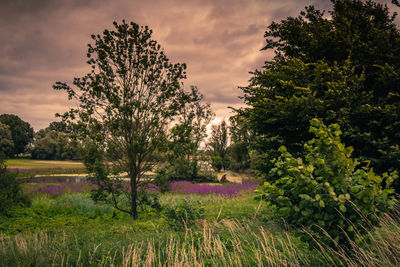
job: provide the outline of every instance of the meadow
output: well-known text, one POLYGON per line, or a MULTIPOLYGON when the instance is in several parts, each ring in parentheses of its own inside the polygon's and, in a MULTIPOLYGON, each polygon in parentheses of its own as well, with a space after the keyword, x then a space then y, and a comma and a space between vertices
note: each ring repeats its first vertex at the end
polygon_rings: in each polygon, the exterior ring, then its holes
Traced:
POLYGON ((68 174, 82 174, 86 173, 86 170, 81 162, 75 161, 58 161, 42 160, 22 159, 19 158, 15 159, 9 159, 5 161, 9 171, 16 172, 18 177, 22 178, 26 178, 33 177, 37 175, 45 175, 68 174))
POLYGON ((400 262, 400 214, 394 212, 383 219, 379 228, 369 232, 370 238, 360 244, 350 243, 352 249, 341 247, 331 248, 317 242, 312 245, 301 240, 298 235, 303 229, 293 229, 276 216, 273 209, 266 202, 255 199, 253 191, 260 181, 254 180, 245 180, 241 183, 208 184, 195 184, 185 181, 173 182, 168 193, 160 193, 156 185, 146 189, 159 198, 160 207, 156 208, 145 205, 140 206, 139 218, 134 220, 127 214, 115 210, 110 206, 94 202, 90 196, 90 190, 95 187, 86 181, 78 183, 28 183, 23 185, 24 192, 32 197, 33 203, 31 207, 15 207, 9 216, 0 216, 0 266, 384 266, 398 266, 400 262), (170 214, 170 210, 183 212, 170 214))

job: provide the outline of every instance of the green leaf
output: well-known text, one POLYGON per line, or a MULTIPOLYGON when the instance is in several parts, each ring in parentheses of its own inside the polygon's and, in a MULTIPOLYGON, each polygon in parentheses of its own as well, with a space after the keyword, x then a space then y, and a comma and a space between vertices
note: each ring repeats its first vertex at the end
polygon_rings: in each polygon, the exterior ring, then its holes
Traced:
POLYGON ((338 206, 340 207, 339 208, 341 212, 345 213, 347 211, 346 207, 342 204, 338 206))
POLYGON ((303 210, 302 209, 301 214, 306 217, 310 215, 312 213, 308 210, 303 210))

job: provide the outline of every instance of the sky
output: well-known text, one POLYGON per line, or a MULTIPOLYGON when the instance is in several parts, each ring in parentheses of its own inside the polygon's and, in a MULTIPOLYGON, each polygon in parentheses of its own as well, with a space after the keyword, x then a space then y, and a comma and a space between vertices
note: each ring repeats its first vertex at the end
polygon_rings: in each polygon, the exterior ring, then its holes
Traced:
POLYGON ((32 125, 36 131, 43 128, 56 119, 55 113, 63 113, 72 105, 64 92, 52 90, 52 85, 57 81, 64 81, 70 84, 74 77, 82 77, 91 70, 86 62, 87 44, 92 42, 90 35, 100 33, 106 29, 113 29, 112 21, 132 21, 140 25, 146 25, 153 30, 152 38, 158 42, 173 63, 187 63, 187 78, 184 82, 186 88, 196 84, 216 115, 215 121, 232 116, 231 110, 227 107, 237 108, 244 105, 238 97, 242 94, 238 86, 246 86, 251 75, 249 72, 261 68, 264 62, 272 58, 273 51, 259 51, 265 44, 264 33, 271 21, 279 21, 289 16, 296 16, 308 5, 313 5, 322 10, 331 10, 330 0, 171 0, 167 1, 157 0, 138 1, 132 0, 1 0, 0 9, 0 114, 6 113, 15 114, 32 125))

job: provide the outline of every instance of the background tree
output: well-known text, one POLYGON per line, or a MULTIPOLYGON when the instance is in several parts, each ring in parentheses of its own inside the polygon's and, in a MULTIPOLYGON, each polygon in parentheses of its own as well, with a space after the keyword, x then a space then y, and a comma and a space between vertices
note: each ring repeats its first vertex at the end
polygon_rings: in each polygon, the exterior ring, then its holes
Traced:
POLYGON ((34 135, 33 129, 30 124, 24 121, 17 116, 12 114, 0 114, 0 122, 8 126, 10 131, 13 142, 14 150, 13 148, 12 156, 18 156, 18 154, 25 152, 26 147, 33 139, 33 133, 34 135))
POLYGON ((47 128, 39 130, 35 135, 35 138, 31 148, 31 152, 32 158, 37 159, 47 159, 64 160, 81 159, 80 155, 81 145, 76 139, 71 138, 67 131, 67 125, 62 122, 52 122, 47 128))
POLYGON ((212 163, 213 167, 219 171, 224 168, 224 170, 228 167, 227 156, 227 150, 229 139, 227 122, 226 124, 225 118, 221 123, 216 125, 212 125, 210 138, 208 144, 210 148, 210 152, 212 157, 212 163))
POLYGON ((248 169, 250 166, 250 143, 253 138, 253 134, 251 130, 247 126, 247 122, 245 117, 244 117, 237 114, 230 117, 228 130, 230 138, 231 143, 227 149, 229 169, 237 171, 248 169))
POLYGON ((187 99, 186 100, 187 104, 180 110, 177 119, 177 123, 172 127, 168 136, 168 140, 164 149, 164 157, 165 164, 158 171, 158 178, 164 181, 179 180, 194 180, 199 179, 198 153, 201 143, 206 136, 206 127, 209 123, 214 115, 212 112, 209 104, 204 102, 204 97, 199 91, 197 87, 192 86, 190 92, 186 95, 187 99))
POLYGON ((80 107, 64 114, 64 118, 72 127, 72 132, 85 142, 86 151, 84 155, 84 161, 93 182, 97 183, 99 189, 94 193, 95 200, 102 200, 110 202, 118 210, 129 213, 133 218, 137 218, 137 190, 144 173, 152 168, 152 158, 155 152, 164 141, 168 127, 185 105, 187 97, 182 88, 181 79, 185 78, 185 64, 171 64, 158 43, 151 39, 152 32, 148 27, 144 27, 132 22, 128 25, 124 20, 121 24, 114 22, 114 30, 104 30, 102 35, 92 35, 95 44, 89 44, 88 53, 88 63, 93 70, 83 78, 74 78, 74 85, 80 90, 74 90, 65 83, 57 82, 53 89, 67 91, 70 99, 77 99, 80 107), (125 190, 121 178, 125 171, 129 179, 129 191, 125 190), (119 201, 124 193, 130 205, 124 205, 119 201))
POLYGON ((246 117, 257 135, 256 150, 273 152, 281 145, 285 145, 295 155, 301 154, 302 145, 311 137, 306 129, 308 120, 315 117, 322 119, 326 123, 339 123, 344 133, 341 140, 346 144, 354 146, 355 150, 354 156, 366 160, 371 160, 372 167, 380 173, 400 168, 400 155, 398 146, 400 139, 400 91, 400 33, 394 22, 395 16, 390 14, 387 6, 370 1, 365 2, 357 0, 339 0, 333 1, 333 9, 328 16, 311 6, 306 8, 297 18, 290 17, 278 23, 273 22, 265 33, 266 41, 265 49, 274 49, 276 53, 274 60, 266 63, 262 70, 256 71, 248 87, 242 88, 245 93, 244 100, 250 107, 242 110, 238 113, 246 117))
POLYGON ((2 153, 7 157, 11 157, 13 154, 14 148, 14 144, 12 139, 11 132, 9 129, 8 125, 6 125, 0 122, 0 154, 2 153))

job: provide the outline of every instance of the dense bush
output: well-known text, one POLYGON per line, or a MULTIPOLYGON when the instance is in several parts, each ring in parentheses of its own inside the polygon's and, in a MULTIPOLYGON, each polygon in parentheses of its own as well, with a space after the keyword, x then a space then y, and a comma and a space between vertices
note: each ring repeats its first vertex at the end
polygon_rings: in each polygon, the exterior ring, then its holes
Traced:
POLYGON ((250 167, 250 158, 247 143, 243 142, 232 143, 228 148, 228 159, 229 169, 235 171, 239 171, 247 169, 250 167))
POLYGON ((171 227, 177 230, 187 228, 192 226, 196 219, 200 219, 204 217, 204 208, 199 204, 201 203, 185 200, 177 204, 166 207, 164 213, 167 220, 171 227))
POLYGON ((35 140, 31 149, 32 158, 37 159, 67 160, 73 160, 81 158, 80 154, 81 146, 77 141, 70 138, 67 133, 53 130, 51 127, 38 131, 35 135, 35 140))
POLYGON ((143 211, 150 209, 154 209, 160 211, 162 207, 161 206, 158 195, 156 192, 152 192, 144 190, 138 190, 137 201, 139 209, 141 209, 143 211))
POLYGON ((218 155, 216 155, 211 157, 211 164, 214 169, 215 170, 219 172, 223 168, 224 164, 223 159, 218 155))
POLYGON ((3 159, 1 158, 2 156, 0 154, 0 215, 8 215, 9 209, 15 206, 27 206, 31 204, 29 198, 23 194, 19 185, 16 179, 16 173, 8 172, 3 159))
POLYGON ((0 153, 2 153, 7 157, 9 157, 13 156, 14 148, 14 144, 9 126, 4 124, 0 122, 0 153))
POLYGON ((356 160, 351 158, 353 147, 345 147, 341 142, 339 125, 333 124, 327 127, 320 120, 314 119, 311 122, 310 132, 316 136, 304 146, 306 151, 304 159, 300 158, 294 158, 283 145, 279 150, 281 156, 274 160, 274 167, 270 171, 263 186, 258 192, 268 201, 277 207, 277 213, 291 224, 298 226, 304 226, 316 232, 320 232, 321 236, 325 241, 330 242, 330 238, 326 237, 321 230, 322 227, 336 242, 345 243, 350 239, 354 239, 357 233, 361 233, 379 222, 379 218, 397 202, 391 194, 395 191, 389 187, 393 181, 397 177, 397 173, 385 174, 378 176, 369 167, 356 168, 360 163, 356 160))

